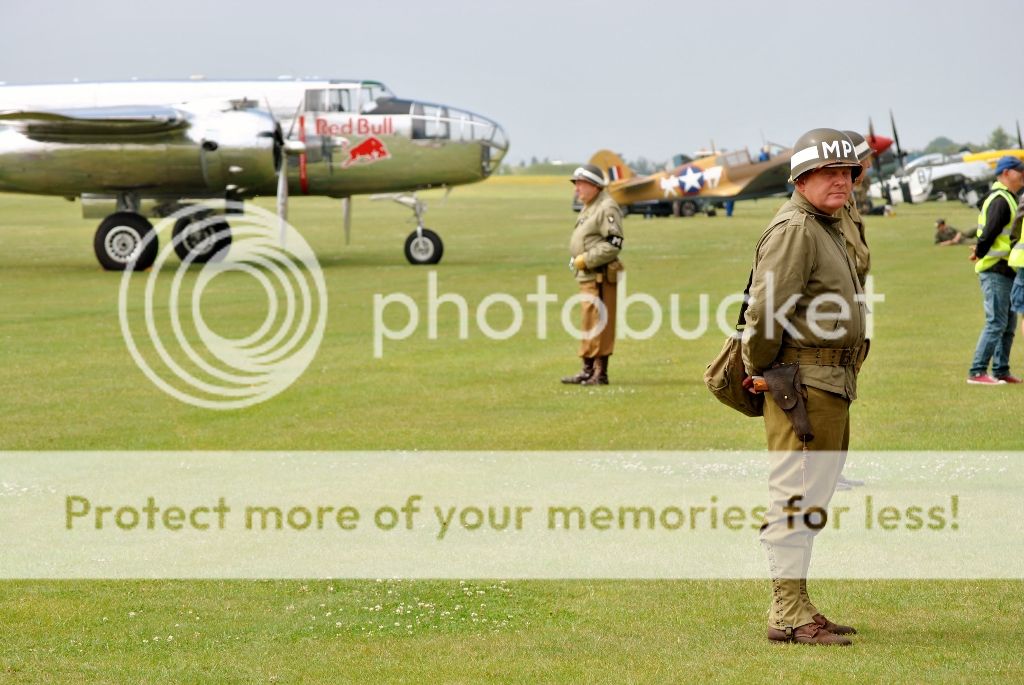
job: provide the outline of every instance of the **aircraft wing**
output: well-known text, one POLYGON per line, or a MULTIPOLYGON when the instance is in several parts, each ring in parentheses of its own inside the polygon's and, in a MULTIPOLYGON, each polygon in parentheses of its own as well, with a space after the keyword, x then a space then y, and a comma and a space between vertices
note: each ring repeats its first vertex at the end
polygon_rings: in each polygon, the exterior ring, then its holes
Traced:
POLYGON ((81 108, 58 110, 16 110, 0 112, 0 125, 12 125, 29 138, 42 142, 102 142, 106 140, 122 141, 176 131, 189 125, 188 116, 180 110, 167 107, 126 107, 81 108))
POLYGON ((658 187, 658 177, 652 175, 650 176, 637 176, 619 183, 615 186, 617 190, 630 190, 647 187, 658 187))

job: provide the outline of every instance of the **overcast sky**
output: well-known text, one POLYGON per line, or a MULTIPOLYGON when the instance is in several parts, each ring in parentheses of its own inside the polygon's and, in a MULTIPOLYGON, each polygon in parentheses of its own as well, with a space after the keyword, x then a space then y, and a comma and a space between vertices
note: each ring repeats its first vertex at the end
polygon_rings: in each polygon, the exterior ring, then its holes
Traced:
POLYGON ((0 80, 15 83, 142 78, 312 76, 382 80, 400 96, 453 105, 491 117, 504 126, 512 141, 511 162, 536 156, 580 162, 602 147, 658 161, 714 143, 721 148, 757 147, 763 139, 789 145, 806 129, 822 126, 865 130, 870 115, 878 132, 889 136, 888 110, 894 110, 901 140, 905 148, 922 147, 939 134, 961 141, 983 142, 998 124, 1015 136, 1016 119, 1024 117, 1024 90, 1020 86, 1024 12, 1019 0, 905 2, 866 0, 843 3, 738 0, 700 3, 636 0, 392 1, 302 0, 296 2, 189 0, 162 2, 116 0, 4 3, 4 40, 0 52, 0 80))

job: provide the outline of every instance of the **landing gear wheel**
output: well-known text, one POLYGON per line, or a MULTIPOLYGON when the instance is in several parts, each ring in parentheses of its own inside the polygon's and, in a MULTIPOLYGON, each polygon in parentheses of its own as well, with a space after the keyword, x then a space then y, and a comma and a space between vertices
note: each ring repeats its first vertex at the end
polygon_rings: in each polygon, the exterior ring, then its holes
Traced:
POLYGON ((155 233, 148 242, 146 237, 153 233, 152 223, 140 215, 130 212, 118 212, 109 216, 100 223, 94 238, 94 250, 100 264, 105 270, 116 271, 132 270, 141 271, 152 266, 158 254, 158 242, 155 233))
POLYGON ((173 245, 176 253, 182 261, 189 259, 190 254, 192 263, 203 263, 223 260, 232 242, 230 226, 226 220, 219 217, 200 217, 192 216, 177 219, 172 231, 173 245))
POLYGON ((405 243, 405 255, 410 264, 438 264, 443 256, 443 244, 439 236, 430 229, 423 228, 421 231, 422 235, 418 235, 414 230, 408 237, 405 243))
POLYGON ((693 201, 687 200, 688 201, 683 201, 680 207, 680 212, 681 216, 687 217, 691 217, 695 215, 699 209, 697 204, 693 201))

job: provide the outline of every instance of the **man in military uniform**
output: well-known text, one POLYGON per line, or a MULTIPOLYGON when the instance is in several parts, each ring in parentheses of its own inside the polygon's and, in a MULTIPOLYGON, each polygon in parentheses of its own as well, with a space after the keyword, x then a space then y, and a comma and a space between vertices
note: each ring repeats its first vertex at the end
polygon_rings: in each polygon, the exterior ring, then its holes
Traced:
POLYGON ((974 385, 1000 385, 1008 383, 1022 383, 1021 379, 1010 374, 1010 353, 1015 333, 1016 317, 1011 308, 1011 292, 1016 273, 1009 259, 1013 247, 1020 237, 1019 233, 1015 235, 1017 204, 1016 194, 1024 187, 1024 163, 1014 156, 1004 156, 998 160, 996 167, 997 178, 992 184, 990 193, 984 201, 978 218, 977 241, 971 255, 983 295, 985 321, 968 374, 967 383, 974 385), (992 374, 987 373, 991 360, 992 374))
POLYGON ((600 169, 594 165, 587 164, 577 168, 571 177, 577 196, 584 206, 580 213, 570 240, 570 254, 569 267, 578 282, 583 299, 581 303, 583 338, 581 342, 579 355, 582 359, 582 369, 577 375, 562 378, 562 383, 588 385, 608 385, 608 363, 614 350, 616 310, 616 291, 618 275, 624 267, 617 257, 623 246, 622 215, 621 210, 605 189, 606 182, 600 169))
POLYGON ((856 267, 858 278, 863 286, 870 267, 870 253, 866 240, 863 218, 859 209, 856 195, 860 189, 865 188, 865 183, 872 164, 871 156, 872 151, 863 135, 853 131, 843 131, 853 144, 855 153, 861 165, 862 169, 854 182, 854 190, 850 198, 841 210, 842 228, 847 246, 847 250, 856 267))
MULTIPOLYGON (((870 251, 866 240, 865 227, 860 208, 862 204, 861 194, 866 197, 866 181, 872 165, 872 151, 864 136, 854 131, 843 131, 854 145, 854 151, 861 166, 861 171, 854 181, 854 188, 850 198, 840 211, 841 227, 846 243, 847 252, 856 269, 858 279, 863 287, 870 268, 870 251)), ((864 485, 864 481, 847 478, 842 472, 837 483, 837 489, 845 490, 864 485)), ((866 357, 870 341, 865 339, 862 356, 866 357)))
MULTIPOLYGON (((770 503, 760 537, 767 553, 772 581, 772 600, 769 611, 768 639, 809 644, 849 645, 853 628, 831 622, 811 603, 806 582, 813 541, 841 474, 849 441, 849 406, 856 396, 857 366, 865 333, 863 291, 843 233, 841 212, 862 169, 851 140, 835 129, 812 129, 797 140, 791 162, 791 180, 797 189, 763 233, 756 247, 742 352, 747 375, 766 377, 770 396, 765 398, 764 413, 770 464, 769 487, 770 503)), ((743 382, 754 391, 751 377, 743 382)))

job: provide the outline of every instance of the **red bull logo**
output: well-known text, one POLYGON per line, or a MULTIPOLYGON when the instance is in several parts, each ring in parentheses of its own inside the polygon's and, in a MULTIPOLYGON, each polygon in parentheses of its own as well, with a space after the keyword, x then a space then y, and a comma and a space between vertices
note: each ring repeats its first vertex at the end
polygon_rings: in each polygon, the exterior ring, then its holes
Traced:
POLYGON ((348 150, 348 157, 342 165, 343 169, 355 164, 371 164, 385 159, 389 159, 391 156, 383 142, 377 137, 371 136, 348 150))
POLYGON ((387 116, 382 118, 378 118, 374 121, 365 117, 351 118, 339 123, 332 122, 322 117, 317 117, 315 121, 316 134, 322 136, 374 135, 394 135, 394 123, 392 117, 387 116))

